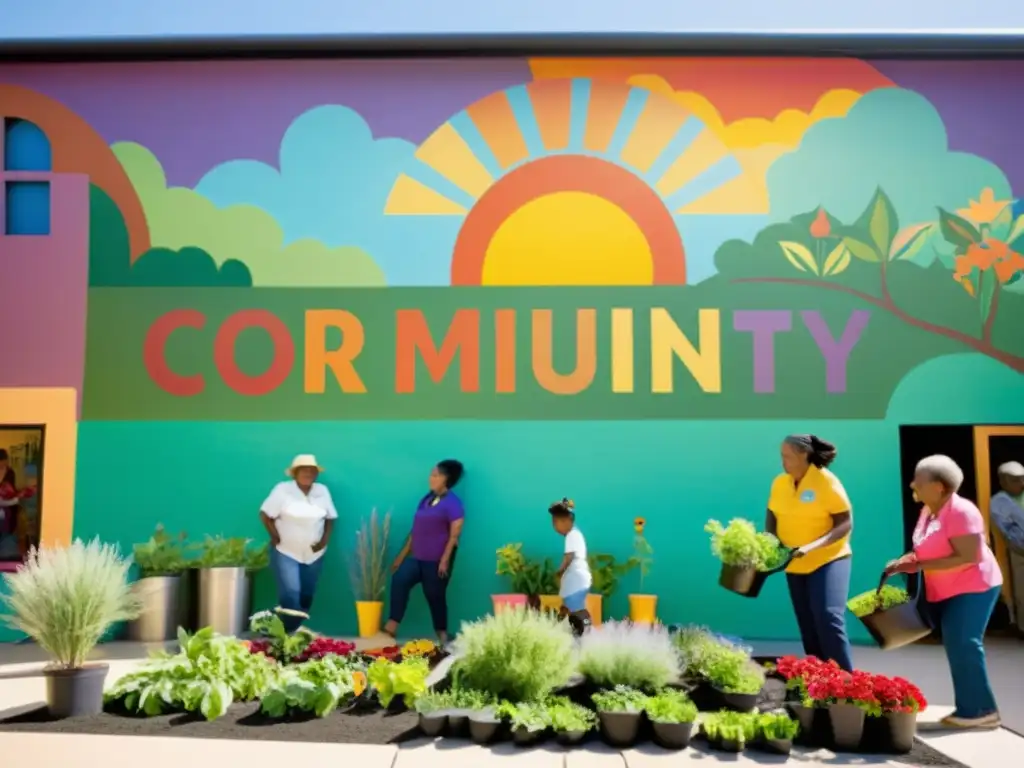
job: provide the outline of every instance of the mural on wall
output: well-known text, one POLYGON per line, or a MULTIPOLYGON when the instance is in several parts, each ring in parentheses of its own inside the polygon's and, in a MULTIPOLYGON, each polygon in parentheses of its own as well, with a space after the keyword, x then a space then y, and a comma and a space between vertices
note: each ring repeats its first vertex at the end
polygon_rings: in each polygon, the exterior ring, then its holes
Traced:
POLYGON ((542 59, 474 68, 462 62, 307 62, 323 87, 303 86, 301 99, 285 91, 302 73, 283 64, 231 64, 249 83, 246 93, 208 90, 193 79, 165 77, 168 100, 193 117, 178 134, 140 114, 88 112, 96 98, 0 69, 0 113, 39 125, 52 145, 54 171, 88 175, 89 312, 83 417, 98 420, 400 419, 882 418, 898 382, 922 362, 944 355, 973 352, 1024 373, 1024 206, 1015 201, 1007 173, 985 157, 983 116, 972 147, 954 146, 937 106, 879 66, 855 60, 542 59), (424 77, 441 84, 445 98, 421 95, 424 77), (345 79, 363 86, 335 86, 338 71, 360 66, 345 79), (277 66, 272 83, 253 68, 277 66))

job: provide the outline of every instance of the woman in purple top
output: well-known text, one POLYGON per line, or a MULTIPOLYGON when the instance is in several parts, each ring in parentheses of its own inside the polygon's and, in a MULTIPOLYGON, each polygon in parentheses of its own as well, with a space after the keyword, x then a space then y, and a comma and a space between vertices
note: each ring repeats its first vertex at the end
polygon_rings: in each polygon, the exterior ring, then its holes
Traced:
POLYGON ((392 566, 391 601, 389 619, 384 628, 384 632, 394 637, 404 616, 413 587, 421 583, 429 607, 435 631, 441 644, 448 643, 446 592, 454 562, 458 541, 464 523, 464 509, 461 501, 451 490, 463 475, 463 466, 459 461, 448 459, 440 462, 432 469, 429 479, 429 492, 420 501, 415 514, 411 533, 392 566))

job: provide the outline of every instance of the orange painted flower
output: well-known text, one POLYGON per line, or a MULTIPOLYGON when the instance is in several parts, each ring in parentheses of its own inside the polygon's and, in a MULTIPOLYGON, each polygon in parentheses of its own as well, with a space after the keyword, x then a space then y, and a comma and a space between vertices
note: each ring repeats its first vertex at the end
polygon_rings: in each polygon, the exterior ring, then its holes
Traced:
POLYGON ((831 233, 831 225, 827 214, 824 208, 819 207, 818 212, 816 217, 809 227, 809 231, 812 237, 818 239, 827 238, 831 233))
POLYGON ((1012 204, 1013 200, 996 200, 993 188, 987 186, 981 193, 978 200, 971 200, 968 207, 956 210, 958 214, 979 224, 986 224, 991 223, 1000 216, 1007 207, 1012 204))
POLYGON ((642 517, 636 517, 634 520, 634 529, 636 534, 641 535, 643 534, 646 523, 645 519, 642 517))
POLYGON ((974 296, 974 284, 968 279, 975 269, 982 272, 993 270, 999 282, 1005 284, 1024 268, 1024 256, 1012 250, 1008 244, 995 238, 987 238, 982 243, 971 245, 964 254, 955 259, 954 279, 958 281, 970 295, 974 296))

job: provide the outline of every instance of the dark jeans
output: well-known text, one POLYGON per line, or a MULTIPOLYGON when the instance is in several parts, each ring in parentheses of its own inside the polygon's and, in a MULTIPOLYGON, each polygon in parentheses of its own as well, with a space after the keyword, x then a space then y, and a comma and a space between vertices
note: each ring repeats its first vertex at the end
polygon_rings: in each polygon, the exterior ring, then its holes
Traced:
POLYGON ((391 585, 390 620, 399 624, 404 617, 412 589, 418 584, 422 584, 424 595, 428 604, 435 632, 447 634, 448 616, 446 592, 455 560, 454 551, 449 564, 449 573, 447 578, 441 578, 438 573, 439 561, 420 561, 408 555, 392 577, 391 585))
MULTIPOLYGON (((301 611, 308 614, 311 609, 318 580, 323 566, 324 558, 322 557, 310 564, 303 564, 292 558, 272 549, 271 554, 271 566, 277 582, 279 606, 286 609, 301 611)), ((290 633, 296 631, 302 624, 302 618, 286 615, 280 616, 286 630, 290 633)))
POLYGON ((954 715, 965 718, 976 718, 997 712, 997 707, 988 677, 984 644, 984 634, 1001 592, 1001 587, 995 587, 985 592, 964 594, 929 604, 935 623, 941 628, 942 640, 950 669, 955 695, 955 706, 954 715))
POLYGON ((792 603, 799 628, 805 654, 824 660, 835 660, 843 670, 853 671, 852 653, 847 634, 845 620, 851 570, 851 559, 847 557, 830 562, 809 574, 786 574, 792 603))

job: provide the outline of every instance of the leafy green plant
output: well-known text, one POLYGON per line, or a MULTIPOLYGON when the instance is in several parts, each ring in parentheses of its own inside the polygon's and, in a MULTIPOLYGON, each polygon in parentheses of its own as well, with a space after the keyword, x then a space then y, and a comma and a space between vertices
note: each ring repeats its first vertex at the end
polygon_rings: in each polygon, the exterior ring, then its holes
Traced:
POLYGON ((859 594, 848 601, 847 607, 856 617, 860 618, 876 612, 888 610, 911 601, 906 589, 887 584, 882 586, 880 591, 873 590, 859 594))
POLYGON ((77 669, 85 663, 88 655, 113 623, 136 618, 140 612, 140 605, 127 580, 131 561, 122 557, 116 546, 105 544, 96 539, 88 543, 76 539, 69 547, 45 547, 31 551, 21 568, 13 573, 4 574, 5 592, 0 598, 9 613, 2 618, 7 625, 26 634, 50 655, 52 666, 63 669, 77 669))
POLYGON ((579 639, 579 653, 578 670, 591 682, 599 686, 624 686, 651 691, 659 689, 677 680, 680 674, 679 659, 668 630, 661 624, 647 625, 610 621, 599 627, 592 628, 579 639))
POLYGON ((159 523, 149 540, 133 545, 133 559, 139 570, 141 578, 177 575, 188 568, 189 564, 186 554, 186 534, 182 532, 175 536, 167 532, 159 523))
POLYGON ((644 711, 648 697, 640 691, 629 687, 620 685, 611 690, 593 693, 592 700, 598 712, 625 713, 636 713, 644 711))
POLYGON ((539 563, 529 560, 523 552, 523 543, 512 543, 503 546, 496 551, 497 562, 496 575, 508 577, 512 592, 516 594, 535 595, 540 594, 541 581, 539 563))
POLYGON ((444 692, 428 691, 417 697, 414 706, 415 711, 420 714, 427 715, 456 708, 453 705, 453 697, 450 692, 444 692))
POLYGON ((684 692, 674 689, 666 688, 649 697, 645 704, 645 710, 650 720, 654 722, 669 723, 691 723, 696 720, 698 712, 697 707, 684 692))
POLYGON ((770 740, 792 741, 799 732, 799 724, 787 714, 781 713, 766 713, 758 714, 756 720, 757 733, 764 738, 770 740))
POLYGON ((306 651, 316 638, 316 634, 305 628, 301 628, 291 635, 287 631, 279 615, 271 611, 262 611, 253 615, 250 619, 250 632, 266 638, 269 642, 269 647, 263 649, 264 653, 274 659, 285 664, 290 664, 297 660, 306 651))
POLYGON ((253 546, 253 540, 239 537, 208 536, 201 542, 191 545, 189 549, 199 552, 194 564, 200 568, 243 567, 250 571, 259 570, 269 565, 269 544, 253 546))
POLYGON ((765 680, 764 669, 752 661, 746 653, 732 649, 726 649, 713 655, 706 661, 705 675, 712 684, 724 693, 745 694, 757 694, 762 690, 765 680))
POLYGON ((252 654, 243 642, 234 638, 216 635, 208 626, 191 636, 179 628, 178 640, 181 651, 173 655, 163 652, 155 654, 138 670, 123 676, 104 694, 105 703, 118 703, 128 712, 152 716, 175 711, 200 712, 208 721, 222 716, 234 700, 249 701, 259 699, 281 673, 281 668, 261 654, 252 654))
POLYGON ((558 595, 560 590, 560 585, 557 573, 557 567, 550 558, 546 558, 543 562, 539 564, 539 585, 537 594, 548 595, 558 595))
POLYGON ((592 576, 592 584, 591 591, 601 595, 606 599, 610 598, 618 587, 620 580, 631 571, 639 566, 639 562, 634 558, 630 558, 623 563, 618 563, 614 555, 603 553, 596 553, 588 556, 588 562, 592 576))
POLYGON ((381 705, 386 708, 396 696, 403 696, 406 706, 412 706, 417 698, 427 690, 426 679, 429 673, 429 663, 424 657, 414 657, 395 663, 380 657, 371 664, 367 671, 367 681, 376 691, 381 705))
POLYGON ((551 726, 548 710, 543 702, 523 702, 518 704, 503 700, 496 709, 496 714, 499 718, 507 719, 514 730, 523 729, 533 732, 546 729, 551 726))
POLYGON ((561 733, 585 733, 593 729, 597 724, 597 718, 594 712, 563 697, 552 697, 545 704, 547 711, 547 720, 554 731, 561 733))
POLYGON ((373 602, 382 600, 390 579, 388 550, 391 525, 391 512, 386 513, 381 519, 375 508, 369 518, 362 521, 356 535, 354 551, 349 564, 350 578, 356 600, 373 602))
POLYGON ((481 691, 459 687, 455 687, 449 692, 450 708, 454 709, 474 712, 478 712, 497 705, 497 699, 489 694, 481 691))
POLYGON ((770 570, 782 564, 788 556, 788 550, 782 547, 776 537, 766 532, 758 532, 753 523, 737 517, 724 526, 718 521, 713 519, 706 524, 704 530, 711 535, 711 552, 725 565, 741 568, 752 568, 762 571, 770 570))
POLYGON ((330 655, 284 668, 261 697, 261 712, 271 717, 279 718, 297 712, 311 712, 317 717, 324 717, 336 709, 341 703, 355 695, 355 671, 352 663, 341 657, 330 655))
POLYGON ((710 740, 732 741, 742 745, 753 740, 757 734, 757 721, 758 715, 754 713, 743 713, 727 711, 704 714, 701 719, 701 728, 710 740))
POLYGON ((459 685, 483 692, 494 697, 515 702, 540 700, 556 688, 565 685, 575 671, 575 643, 571 627, 550 614, 516 607, 471 623, 465 623, 454 643, 456 660, 451 671, 459 685))
POLYGON ((682 677, 692 678, 703 675, 704 661, 722 645, 708 628, 693 625, 680 628, 672 634, 672 640, 680 659, 682 677))
POLYGON ((639 570, 639 591, 643 593, 643 581, 649 575, 653 562, 654 551, 644 534, 646 523, 645 519, 637 516, 634 520, 633 554, 631 560, 639 570))

